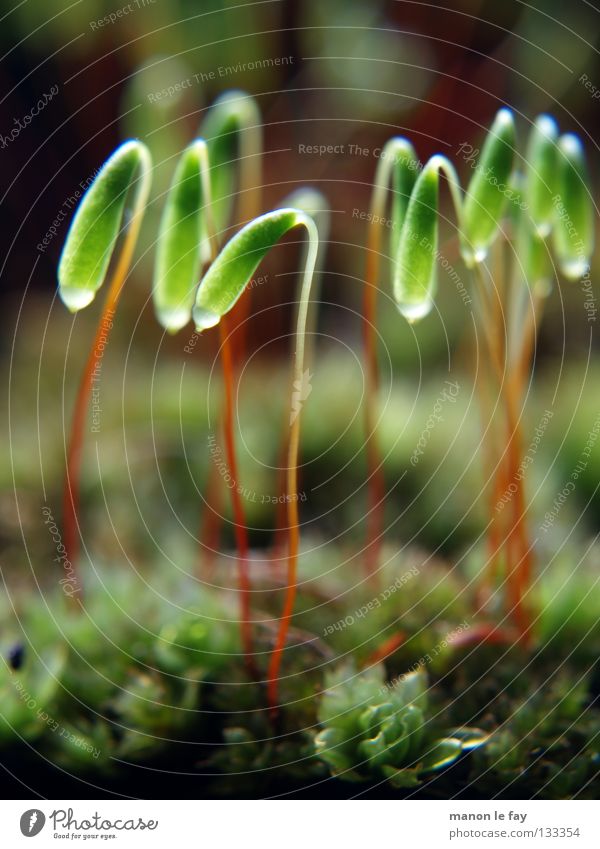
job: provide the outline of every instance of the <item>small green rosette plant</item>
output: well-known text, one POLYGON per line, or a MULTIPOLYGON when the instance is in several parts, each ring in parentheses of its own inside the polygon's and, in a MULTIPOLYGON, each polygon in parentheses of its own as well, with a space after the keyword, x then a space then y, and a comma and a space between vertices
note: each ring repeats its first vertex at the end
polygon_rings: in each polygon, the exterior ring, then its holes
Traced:
POLYGON ((406 674, 390 685, 385 685, 383 665, 376 665, 358 673, 347 664, 330 675, 320 704, 318 716, 322 729, 315 738, 316 754, 328 765, 332 774, 344 780, 357 782, 387 779, 396 788, 415 788, 428 776, 456 761, 462 753, 485 743, 486 735, 478 729, 458 729, 438 735, 427 718, 428 686, 426 673, 420 669, 406 674))

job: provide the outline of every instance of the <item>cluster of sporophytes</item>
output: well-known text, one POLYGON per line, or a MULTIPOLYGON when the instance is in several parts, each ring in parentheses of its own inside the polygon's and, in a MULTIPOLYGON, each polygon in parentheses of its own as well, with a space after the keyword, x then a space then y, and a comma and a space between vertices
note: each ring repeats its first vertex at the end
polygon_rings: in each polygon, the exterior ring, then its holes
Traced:
MULTIPOLYGON (((234 367, 229 318, 262 260, 282 237, 299 226, 307 232, 308 243, 299 293, 293 364, 293 386, 301 382, 304 374, 306 325, 319 239, 315 220, 301 209, 285 206, 258 216, 252 194, 260 191, 261 134, 255 103, 244 93, 231 93, 217 102, 205 120, 203 136, 194 140, 180 156, 165 202, 157 240, 153 298, 157 320, 170 333, 178 332, 193 319, 197 333, 219 326, 225 391, 224 396, 223 425, 228 464, 234 480, 238 481, 234 429, 234 367), (248 213, 252 217, 221 249, 218 235, 227 228, 231 209, 233 170, 232 139, 238 137, 240 149, 240 216, 248 213)), ((70 562, 76 563, 78 544, 78 485, 84 420, 99 352, 98 340, 109 331, 129 268, 150 189, 151 155, 144 143, 134 140, 122 144, 105 163, 79 206, 67 236, 58 271, 60 296, 68 308, 74 312, 90 304, 107 276, 120 231, 125 231, 109 290, 78 393, 69 448, 64 495, 65 544, 70 562), (130 189, 133 195, 131 214, 123 225, 125 206, 130 189)), ((280 663, 293 611, 296 588, 299 532, 297 493, 297 468, 301 413, 290 418, 287 451, 286 501, 287 507, 288 561, 287 591, 277 639, 268 669, 269 703, 275 710, 280 663)), ((240 625, 246 662, 250 670, 254 671, 250 614, 250 586, 248 572, 248 540, 240 491, 238 485, 230 489, 238 549, 240 597, 240 625)))
MULTIPOLYGON (((367 386, 364 409, 369 496, 364 564, 370 592, 384 573, 381 556, 385 491, 375 429, 378 375, 375 334, 384 212, 388 194, 391 201, 390 255, 394 298, 401 314, 411 323, 426 317, 434 302, 438 260, 440 175, 448 182, 456 220, 457 243, 470 276, 484 348, 476 383, 484 413, 496 396, 501 400, 488 432, 490 496, 489 557, 481 579, 481 607, 502 579, 513 629, 484 622, 467 627, 458 639, 444 640, 444 633, 426 631, 418 657, 402 654, 404 637, 387 621, 388 639, 368 655, 335 667, 335 653, 351 653, 339 633, 289 653, 289 664, 307 662, 301 694, 286 691, 291 674, 280 675, 298 594, 299 513, 297 472, 302 412, 294 397, 307 367, 317 283, 327 225, 326 202, 314 190, 302 190, 273 210, 263 213, 261 190, 262 129, 258 109, 250 96, 233 91, 218 100, 177 162, 157 233, 152 297, 158 322, 168 333, 177 333, 192 320, 198 333, 218 328, 224 387, 221 418, 228 468, 238 482, 235 431, 235 373, 244 356, 244 324, 251 310, 251 280, 262 260, 286 234, 301 227, 308 237, 298 291, 289 412, 283 440, 286 498, 275 543, 286 537, 287 574, 284 603, 274 635, 252 619, 251 598, 257 582, 250 572, 247 529, 239 486, 230 489, 237 548, 239 610, 231 616, 231 600, 206 587, 197 603, 198 618, 154 611, 160 634, 135 636, 118 624, 118 610, 103 614, 85 594, 79 562, 79 494, 84 426, 101 344, 112 328, 150 195, 152 160, 148 148, 137 139, 123 143, 108 159, 83 198, 70 227, 59 265, 59 295, 73 313, 89 305, 108 277, 108 292, 76 398, 64 486, 64 540, 69 561, 78 572, 79 589, 62 635, 74 649, 42 662, 42 682, 23 683, 25 693, 35 690, 43 717, 65 717, 62 727, 76 721, 78 697, 109 706, 113 723, 91 722, 78 752, 103 751, 108 759, 135 758, 193 724, 199 703, 210 713, 239 711, 239 722, 226 722, 220 733, 228 745, 210 759, 223 773, 262 772, 281 767, 317 779, 329 772, 347 781, 390 781, 407 791, 453 764, 480 764, 481 775, 489 775, 491 752, 503 750, 496 772, 498 787, 522 767, 530 752, 514 753, 514 736, 495 735, 480 706, 460 713, 454 703, 465 704, 442 687, 429 685, 421 664, 407 674, 406 670, 438 644, 451 648, 437 674, 451 675, 462 652, 482 641, 490 648, 534 639, 528 595, 533 577, 533 554, 525 523, 526 501, 522 479, 521 412, 541 311, 555 275, 553 256, 565 277, 576 280, 587 273, 593 240, 593 220, 582 148, 575 135, 560 136, 553 120, 544 115, 534 123, 524 157, 517 154, 513 113, 502 108, 492 125, 465 191, 450 160, 438 154, 422 164, 409 140, 394 137, 386 145, 375 177, 368 236, 364 315, 367 386), (98 632, 111 634, 117 645, 130 645, 129 654, 116 660, 110 683, 92 673, 103 657, 91 651, 98 632), (494 505, 512 482, 518 487, 508 509, 495 516, 494 505), (227 240, 221 239, 236 219, 244 224, 227 240), (399 673, 393 684, 385 684, 386 671, 399 673), (274 727, 283 733, 265 748, 274 727), (258 660, 269 657, 265 671, 258 660)), ((200 547, 200 566, 207 569, 219 539, 218 502, 224 487, 211 463, 200 547)), ((43 722, 9 681, 9 726, 33 740, 43 722)), ((60 643, 53 620, 44 636, 43 612, 38 613, 31 645, 60 643)), ((595 736, 586 730, 581 742, 587 781, 595 765, 595 736)), ((425 622, 437 619, 430 606, 439 596, 430 592, 425 622)), ((356 630, 354 644, 367 645, 371 636, 356 630)), ((507 721, 508 712, 497 711, 497 724, 507 721)), ((548 705, 544 701, 531 715, 538 718, 548 705)))
POLYGON ((484 479, 490 481, 488 535, 489 554, 481 585, 480 601, 482 608, 499 583, 506 588, 506 607, 525 643, 531 639, 532 618, 527 597, 534 577, 534 555, 526 524, 527 503, 524 488, 522 430, 523 409, 537 333, 544 306, 558 272, 571 282, 588 276, 594 243, 594 209, 583 149, 579 138, 570 132, 561 136, 554 118, 541 114, 532 126, 524 155, 518 152, 513 112, 505 108, 499 110, 478 156, 465 156, 474 171, 463 194, 456 170, 447 158, 436 154, 422 166, 410 141, 400 137, 391 139, 384 148, 376 175, 371 204, 364 300, 364 322, 367 387, 364 406, 370 491, 366 550, 368 573, 377 571, 382 534, 385 490, 373 423, 377 403, 376 306, 381 248, 381 228, 387 195, 391 193, 391 222, 389 253, 392 259, 393 295, 399 311, 411 324, 429 314, 434 302, 438 258, 438 201, 440 173, 448 183, 456 220, 456 237, 463 262, 471 277, 477 327, 476 382, 485 427, 484 438, 488 456, 484 479), (508 510, 495 509, 505 493, 510 494, 508 510))

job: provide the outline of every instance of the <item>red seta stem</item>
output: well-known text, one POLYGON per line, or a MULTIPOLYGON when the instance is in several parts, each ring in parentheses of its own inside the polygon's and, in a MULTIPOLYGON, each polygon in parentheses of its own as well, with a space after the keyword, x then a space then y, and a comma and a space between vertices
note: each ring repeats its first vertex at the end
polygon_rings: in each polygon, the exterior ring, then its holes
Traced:
POLYGON ((297 500, 293 497, 297 490, 297 461, 300 431, 300 417, 298 416, 291 425, 288 452, 287 496, 290 496, 287 506, 288 532, 288 556, 287 585, 284 606, 274 649, 271 655, 268 671, 268 701, 272 717, 277 716, 278 704, 279 676, 283 654, 292 617, 297 589, 297 567, 299 547, 299 513, 297 500))
POLYGON ((141 225, 150 184, 149 173, 149 163, 146 162, 142 170, 133 213, 127 229, 113 274, 100 318, 76 396, 67 451, 63 499, 63 525, 66 553, 82 592, 80 576, 77 569, 77 562, 79 554, 79 524, 78 520, 80 496, 80 484, 82 453, 86 416, 98 362, 101 358, 109 338, 121 292, 129 271, 141 225), (105 343, 100 351, 100 342, 105 343))
MULTIPOLYGON (((504 523, 504 516, 493 516, 488 533, 489 565, 483 587, 483 595, 491 589, 497 569, 501 548, 504 552, 508 610, 518 630, 519 638, 526 645, 530 644, 532 623, 525 597, 530 588, 533 571, 533 555, 529 542, 525 519, 527 510, 523 478, 519 471, 519 466, 522 459, 522 430, 518 413, 518 406, 535 339, 535 322, 531 321, 525 327, 523 343, 520 349, 515 370, 507 375, 507 351, 504 344, 503 316, 500 304, 495 308, 484 300, 484 321, 486 326, 492 372, 496 377, 503 402, 506 432, 506 448, 501 457, 494 478, 490 511, 494 510, 502 494, 514 482, 516 488, 513 494, 511 508, 504 523)), ((483 280, 480 275, 481 291, 485 291, 483 280)))
MULTIPOLYGON (((260 214, 262 172, 261 163, 262 130, 256 117, 256 125, 246 129, 240 140, 240 155, 239 218, 242 226, 255 218, 260 214)), ((200 539, 200 559, 207 577, 211 576, 214 568, 215 552, 218 543, 223 522, 219 507, 219 487, 223 486, 214 464, 209 471, 206 500, 208 511, 207 519, 201 524, 200 539)), ((228 357, 229 368, 232 384, 236 368, 245 358, 247 347, 247 323, 251 312, 252 292, 249 287, 229 314, 226 325, 228 329, 226 342, 221 334, 221 354, 228 357)), ((217 235, 212 233, 212 262, 216 255, 217 235)), ((231 417, 233 422, 233 396, 231 402, 231 417)), ((225 411, 220 414, 225 417, 225 411)))
POLYGON ((224 388, 223 428, 227 460, 234 485, 231 489, 231 495, 238 559, 238 578, 240 597, 240 625, 243 649, 247 668, 254 674, 255 670, 252 652, 253 648, 250 613, 251 607, 250 602, 251 590, 249 574, 249 551, 247 529, 239 484, 234 428, 234 369, 228 316, 223 316, 219 322, 224 388))
POLYGON ((63 492, 63 526, 66 554, 77 577, 80 588, 79 596, 82 597, 81 579, 76 565, 79 555, 79 545, 80 531, 78 518, 80 503, 80 488, 82 453, 87 412, 97 366, 102 357, 109 337, 121 292, 130 262, 134 239, 128 237, 111 283, 96 330, 76 396, 67 451, 65 478, 63 492), (103 348, 99 350, 102 342, 103 348))
POLYGON ((385 500, 385 485, 376 432, 376 412, 378 401, 378 387, 379 381, 375 327, 377 316, 377 281, 379 266, 380 236, 379 226, 370 225, 363 302, 363 333, 365 368, 365 389, 364 420, 366 447, 367 473, 367 530, 365 550, 365 566, 367 575, 374 581, 379 567, 385 500))

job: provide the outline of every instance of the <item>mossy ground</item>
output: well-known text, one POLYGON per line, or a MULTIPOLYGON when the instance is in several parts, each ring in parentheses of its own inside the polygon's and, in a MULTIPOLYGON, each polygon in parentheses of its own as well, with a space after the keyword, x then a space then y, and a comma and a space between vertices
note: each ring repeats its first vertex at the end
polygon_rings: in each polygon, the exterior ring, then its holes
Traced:
MULTIPOLYGON (((8 795, 23 796, 23 784, 37 793, 74 798, 112 794, 141 797, 409 795, 433 798, 597 797, 599 789, 600 604, 596 587, 600 550, 588 541, 598 529, 589 503, 595 503, 598 455, 593 453, 574 496, 565 502, 548 533, 538 532, 546 510, 575 465, 595 417, 593 397, 578 401, 572 424, 572 403, 558 408, 528 475, 538 568, 528 599, 535 623, 531 647, 468 641, 480 625, 511 630, 502 605, 502 585, 487 610, 477 613, 476 589, 484 557, 485 498, 480 476, 478 433, 467 375, 433 372, 420 390, 396 379, 383 394, 379 432, 389 491, 386 507, 387 535, 376 585, 364 575, 364 474, 360 367, 332 351, 322 354, 305 412, 300 487, 308 496, 301 506, 304 528, 296 612, 283 661, 282 708, 275 723, 268 711, 264 678, 282 604, 286 562, 272 553, 277 473, 287 369, 266 361, 249 370, 241 386, 240 478, 258 497, 244 499, 252 541, 252 603, 258 684, 247 673, 239 642, 235 555, 226 495, 222 550, 209 570, 196 542, 210 460, 207 437, 218 432, 219 388, 206 351, 189 359, 171 340, 159 367, 149 366, 145 338, 130 350, 127 314, 116 328, 102 376, 102 428, 88 444, 82 493, 84 607, 75 611, 58 587, 62 569, 41 511, 45 504, 59 523, 65 423, 61 417, 64 350, 59 330, 37 351, 20 341, 11 368, 12 401, 5 436, 11 459, 1 470, 0 533, 4 587, 0 596, 0 745, 8 795), (388 683, 419 667, 427 674, 426 729, 432 740, 456 728, 475 727, 490 735, 486 744, 459 756, 451 765, 421 776, 413 788, 393 788, 378 769, 360 768, 362 783, 349 783, 315 753, 315 738, 322 730, 323 693, 342 667, 358 678, 378 661, 388 683), (461 388, 414 467, 410 459, 445 379, 457 380, 461 388), (37 411, 37 433, 32 432, 31 410, 37 411)), ((527 414, 533 429, 547 404, 543 376, 527 414)), ((28 340, 40 339, 44 306, 30 311, 28 340)), ((69 319, 55 316, 66 334, 69 319)))
MULTIPOLYGON (((164 565, 140 574, 103 564, 84 577, 88 592, 81 611, 74 611, 55 592, 12 597, 14 613, 4 603, 2 647, 5 662, 23 647, 17 670, 3 663, 1 747, 4 765, 41 794, 50 774, 54 785, 85 794, 87 781, 101 792, 156 796, 169 792, 191 795, 268 796, 284 794, 353 794, 488 797, 594 797, 600 782, 600 715, 596 701, 598 633, 589 633, 586 619, 566 623, 568 636, 563 640, 561 601, 543 607, 545 641, 536 640, 528 652, 510 645, 460 644, 479 625, 472 615, 472 593, 462 575, 415 552, 396 554, 386 550, 389 560, 378 587, 361 580, 350 593, 346 588, 357 564, 343 562, 338 548, 324 546, 314 554, 307 548, 301 558, 304 573, 296 617, 285 656, 280 715, 275 721, 267 710, 265 685, 249 677, 239 646, 236 590, 214 588, 232 582, 231 562, 218 564, 209 586, 164 565), (423 777, 412 789, 394 790, 356 754, 364 784, 346 783, 344 769, 335 779, 315 752, 324 689, 341 669, 353 694, 384 647, 384 679, 393 682, 409 670, 422 669, 427 677, 426 729, 439 736, 449 728, 477 727, 490 736, 485 745, 460 757, 452 766, 423 777)), ((258 557, 253 561, 256 663, 263 678, 274 638, 281 588, 273 576, 278 567, 258 557)))

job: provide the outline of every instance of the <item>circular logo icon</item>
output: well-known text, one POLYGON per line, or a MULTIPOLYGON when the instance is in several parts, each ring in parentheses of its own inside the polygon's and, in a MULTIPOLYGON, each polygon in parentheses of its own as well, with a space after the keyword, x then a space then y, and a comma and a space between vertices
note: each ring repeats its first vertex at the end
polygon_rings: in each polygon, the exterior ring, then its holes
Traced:
POLYGON ((20 828, 23 835, 29 837, 33 837, 40 833, 44 826, 46 818, 43 812, 38 809, 30 809, 23 813, 20 819, 20 828))

